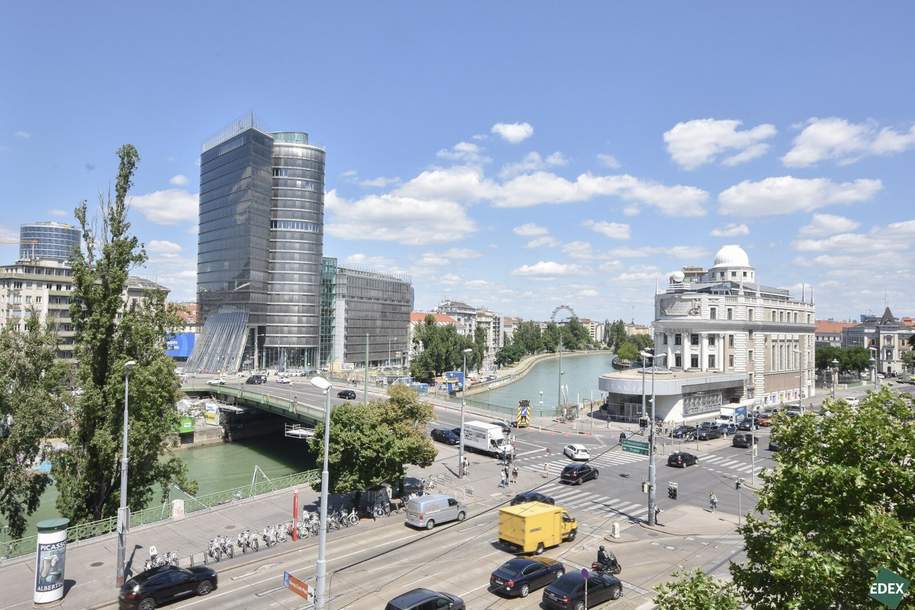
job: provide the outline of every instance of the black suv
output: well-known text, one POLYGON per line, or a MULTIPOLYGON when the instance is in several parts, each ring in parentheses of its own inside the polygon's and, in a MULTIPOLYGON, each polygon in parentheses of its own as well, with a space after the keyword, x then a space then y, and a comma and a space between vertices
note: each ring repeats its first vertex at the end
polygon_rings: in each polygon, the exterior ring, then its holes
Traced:
POLYGON ((384 610, 417 610, 436 609, 440 608, 452 610, 465 610, 465 605, 462 599, 454 595, 446 593, 441 593, 422 588, 418 588, 399 596, 389 601, 384 610))
POLYGON ((732 440, 732 446, 742 448, 750 448, 753 443, 758 443, 759 439, 749 432, 740 432, 735 434, 732 440))
POLYGON ((217 587, 217 576, 215 571, 205 566, 194 566, 187 569, 168 565, 155 568, 141 573, 128 580, 121 588, 119 596, 119 609, 124 610, 136 609, 149 610, 162 603, 192 595, 206 595, 217 587))
POLYGON ((722 432, 720 428, 716 427, 700 427, 695 435, 698 440, 708 440, 720 438, 722 437, 722 432))
POLYGON ((356 399, 356 391, 349 389, 345 389, 338 392, 337 395, 338 398, 351 400, 356 399))
POLYGON ((459 435, 455 434, 453 430, 437 428, 431 431, 431 438, 436 441, 451 445, 457 445, 460 443, 460 439, 459 435))
POLYGON ((597 469, 586 463, 574 463, 568 465, 562 470, 560 478, 562 482, 573 484, 581 484, 590 479, 597 479, 599 474, 597 469))
POLYGON ((667 462, 668 467, 669 466, 684 468, 697 463, 697 458, 695 455, 685 452, 676 452, 669 455, 667 462))
POLYGON ((247 384, 263 384, 267 382, 267 377, 263 374, 254 374, 249 376, 245 382, 247 384))
MULTIPOLYGON (((585 580, 580 571, 573 571, 565 574, 544 590, 542 601, 542 606, 548 609, 556 609, 563 610, 584 608, 585 586, 585 580)), ((622 582, 613 576, 591 573, 588 579, 587 590, 588 606, 596 605, 605 601, 619 599, 622 595, 622 582)))
POLYGON ((513 498, 510 503, 511 506, 528 502, 532 502, 534 501, 552 505, 556 504, 554 498, 535 491, 528 491, 520 493, 513 498))
POLYGON ((691 426, 682 425, 675 428, 671 433, 671 438, 680 438, 688 440, 693 439, 697 428, 691 426))

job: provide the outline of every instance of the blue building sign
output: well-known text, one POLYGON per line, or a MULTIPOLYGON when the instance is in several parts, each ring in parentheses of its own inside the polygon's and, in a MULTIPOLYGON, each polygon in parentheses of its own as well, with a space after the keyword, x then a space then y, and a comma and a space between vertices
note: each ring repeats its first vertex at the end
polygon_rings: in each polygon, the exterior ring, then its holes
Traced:
POLYGON ((191 354, 194 348, 196 333, 186 332, 168 336, 166 339, 165 354, 172 358, 182 360, 186 360, 191 354))
POLYGON ((462 390, 464 383, 464 378, 463 371, 444 371, 443 376, 447 392, 452 393, 462 390))

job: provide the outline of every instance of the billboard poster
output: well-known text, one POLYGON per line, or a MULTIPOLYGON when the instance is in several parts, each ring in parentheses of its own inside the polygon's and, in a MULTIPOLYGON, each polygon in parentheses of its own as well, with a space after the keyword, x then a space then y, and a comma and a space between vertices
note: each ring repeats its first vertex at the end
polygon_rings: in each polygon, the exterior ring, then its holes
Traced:
POLYGON ((166 337, 165 350, 167 356, 174 358, 183 359, 187 359, 193 351, 196 335, 195 333, 187 332, 170 335, 166 337))
POLYGON ((35 600, 40 603, 60 599, 63 594, 66 551, 66 531, 63 530, 63 539, 52 542, 39 542, 37 546, 35 580, 35 600))

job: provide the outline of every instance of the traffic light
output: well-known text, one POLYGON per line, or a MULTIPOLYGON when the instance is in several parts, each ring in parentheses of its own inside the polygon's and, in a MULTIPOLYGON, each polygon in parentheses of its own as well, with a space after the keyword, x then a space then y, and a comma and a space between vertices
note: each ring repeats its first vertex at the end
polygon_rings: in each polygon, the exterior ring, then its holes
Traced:
POLYGON ((678 482, 668 482, 667 494, 669 499, 676 500, 678 495, 678 482))
POLYGON ((642 430, 643 430, 648 427, 649 423, 649 418, 645 416, 643 416, 639 418, 639 425, 642 430))

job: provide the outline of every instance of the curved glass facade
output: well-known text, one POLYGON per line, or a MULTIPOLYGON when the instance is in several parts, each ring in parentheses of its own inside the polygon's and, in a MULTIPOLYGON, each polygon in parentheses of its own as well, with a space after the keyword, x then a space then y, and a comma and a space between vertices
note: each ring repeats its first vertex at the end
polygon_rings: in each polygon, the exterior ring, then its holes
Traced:
POLYGON ((80 230, 70 225, 53 222, 38 222, 20 226, 20 260, 53 260, 64 263, 68 262, 74 250, 80 248, 81 240, 80 230))

